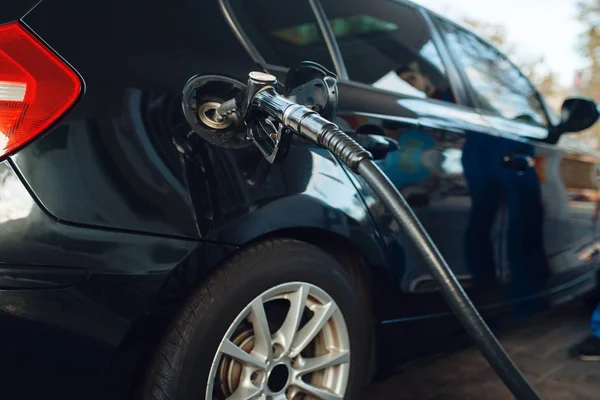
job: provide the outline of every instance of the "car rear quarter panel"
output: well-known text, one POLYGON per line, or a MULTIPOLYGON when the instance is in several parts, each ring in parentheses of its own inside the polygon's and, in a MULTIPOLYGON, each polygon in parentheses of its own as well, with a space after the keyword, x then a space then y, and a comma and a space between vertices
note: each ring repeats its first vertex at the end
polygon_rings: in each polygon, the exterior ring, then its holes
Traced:
MULTIPOLYGON (((113 242, 126 238, 143 243, 167 241, 186 250, 175 252, 159 246, 146 247, 138 256, 151 252, 147 261, 140 259, 124 268, 119 253, 124 244, 102 247, 84 238, 46 236, 63 250, 62 259, 70 265, 95 268, 90 290, 112 308, 112 318, 102 329, 109 336, 96 338, 80 334, 84 342, 70 341, 82 349, 100 342, 102 357, 85 365, 102 375, 135 370, 122 367, 145 335, 144 320, 155 315, 163 322, 168 321, 179 301, 228 254, 248 242, 281 232, 294 237, 294 230, 320 232, 342 238, 362 253, 367 264, 384 272, 377 274, 385 284, 376 292, 397 291, 396 281, 388 278, 386 252, 362 198, 337 160, 327 152, 300 142, 294 143, 285 164, 269 165, 253 146, 237 150, 219 148, 188 134, 190 129, 182 114, 181 93, 185 84, 193 75, 221 73, 243 82, 255 65, 225 22, 216 0, 130 1, 83 2, 72 0, 43 0, 23 20, 28 27, 79 72, 85 84, 85 92, 69 113, 46 133, 9 159, 16 175, 25 185, 39 209, 54 225, 93 235, 114 235, 113 242), (117 289, 136 276, 157 280, 137 301, 134 287, 129 298, 120 296, 117 289), (89 254, 81 259, 79 247, 89 248, 89 254), (163 252, 170 257, 169 262, 160 263, 163 252), (182 143, 193 151, 180 152, 182 143), (121 316, 130 306, 132 315, 121 316)), ((82 360, 64 341, 74 329, 59 327, 50 339, 36 342, 39 350, 45 344, 57 350, 45 355, 46 364, 63 349, 69 368, 58 368, 60 376, 68 376, 82 360)), ((84 319, 93 318, 94 301, 80 301, 79 287, 61 289, 57 303, 79 308, 76 316, 55 317, 85 327, 84 319)), ((48 262, 25 241, 13 254, 41 264, 48 262)), ((40 294, 30 307, 37 314, 48 297, 40 294)), ((37 327, 23 325, 19 330, 36 334, 37 327)), ((91 377, 82 369, 77 377, 91 377)), ((57 313, 49 313, 48 325, 57 313)))
POLYGON ((57 219, 78 225, 230 243, 238 245, 267 233, 296 226, 332 230, 346 237, 355 237, 359 226, 374 238, 375 233, 359 197, 351 193, 354 187, 335 160, 299 143, 284 166, 269 166, 252 145, 242 150, 225 150, 201 141, 194 141, 192 155, 181 156, 176 145, 186 140, 189 129, 182 112, 181 93, 186 82, 194 75, 219 73, 244 81, 255 65, 226 23, 216 0, 162 2, 132 1, 80 2, 72 0, 54 0, 41 3, 23 19, 27 25, 72 65, 84 78, 86 89, 78 104, 51 130, 12 158, 13 163, 42 206, 57 219), (357 229, 352 230, 333 222, 344 218, 357 229))

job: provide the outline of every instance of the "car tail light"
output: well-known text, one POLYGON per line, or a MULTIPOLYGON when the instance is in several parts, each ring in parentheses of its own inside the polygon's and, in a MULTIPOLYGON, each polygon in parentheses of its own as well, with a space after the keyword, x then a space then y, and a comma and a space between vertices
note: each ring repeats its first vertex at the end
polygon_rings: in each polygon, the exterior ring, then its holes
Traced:
POLYGON ((75 102, 81 90, 81 83, 74 71, 23 27, 20 23, 14 22, 0 26, 0 157, 13 152, 40 134, 65 113, 75 102))

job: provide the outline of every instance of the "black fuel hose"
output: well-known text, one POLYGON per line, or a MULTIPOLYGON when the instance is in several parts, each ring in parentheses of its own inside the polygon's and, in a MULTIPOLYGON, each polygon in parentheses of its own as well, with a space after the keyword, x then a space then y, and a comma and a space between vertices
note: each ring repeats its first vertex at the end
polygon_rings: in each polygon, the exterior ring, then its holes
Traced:
POLYGON ((504 350, 499 342, 482 318, 468 297, 431 239, 406 201, 386 176, 371 159, 365 158, 358 163, 358 172, 378 195, 391 213, 425 258, 430 272, 437 283, 443 296, 467 332, 474 341, 484 356, 505 384, 517 399, 528 400, 541 399, 539 396, 504 350))

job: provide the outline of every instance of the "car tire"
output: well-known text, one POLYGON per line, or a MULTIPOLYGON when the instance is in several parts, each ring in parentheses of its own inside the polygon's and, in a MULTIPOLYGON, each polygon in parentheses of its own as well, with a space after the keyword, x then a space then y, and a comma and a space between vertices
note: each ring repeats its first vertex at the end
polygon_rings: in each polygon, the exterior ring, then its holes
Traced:
POLYGON ((319 398, 361 399, 366 384, 372 340, 372 325, 364 288, 358 274, 346 270, 329 254, 310 244, 289 239, 265 241, 242 250, 209 277, 188 300, 170 326, 151 363, 142 391, 143 400, 177 400, 225 398, 246 393, 238 398, 252 398, 274 400, 289 398, 301 399, 303 394, 319 398), (265 333, 265 320, 270 329, 265 333), (338 396, 324 396, 334 393, 338 396))

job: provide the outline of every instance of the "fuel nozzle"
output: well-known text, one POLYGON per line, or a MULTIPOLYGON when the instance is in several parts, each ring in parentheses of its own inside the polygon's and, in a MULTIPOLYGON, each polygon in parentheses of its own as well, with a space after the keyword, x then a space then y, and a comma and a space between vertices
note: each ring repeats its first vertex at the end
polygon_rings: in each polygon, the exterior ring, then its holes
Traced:
POLYGON ((333 122, 337 105, 337 77, 318 64, 306 62, 289 72, 286 78, 287 97, 278 93, 276 77, 262 72, 250 72, 246 88, 236 98, 223 103, 217 111, 219 118, 227 118, 234 110, 239 119, 243 119, 247 127, 247 137, 251 139, 270 163, 283 160, 291 141, 291 133, 296 134, 331 151, 355 171, 359 162, 365 158, 371 158, 371 154, 340 130, 333 122))
POLYGON ((267 73, 254 71, 249 74, 246 86, 234 86, 222 76, 207 76, 195 78, 189 81, 184 92, 184 112, 194 131, 210 142, 225 147, 240 147, 251 141, 261 152, 267 161, 271 163, 282 161, 287 153, 292 140, 292 133, 297 135, 329 150, 355 171, 361 159, 372 158, 371 154, 340 130, 334 123, 338 100, 337 77, 320 65, 312 62, 305 62, 289 71, 286 78, 284 95, 278 92, 278 83, 276 77, 267 73), (235 89, 235 96, 226 100, 216 101, 215 97, 223 98, 221 94, 227 93, 231 89, 235 89))
POLYGON ((226 118, 233 113, 237 111, 239 115, 245 117, 250 109, 251 103, 255 95, 260 91, 266 88, 272 88, 276 89, 277 84, 277 80, 275 76, 262 72, 254 71, 249 73, 249 76, 246 88, 235 98, 229 100, 222 104, 217 111, 218 118, 226 118))
POLYGON ((269 163, 275 163, 283 160, 291 142, 291 133, 285 125, 281 123, 282 113, 277 111, 287 108, 287 102, 276 101, 283 99, 277 92, 277 79, 272 75, 262 72, 254 71, 249 74, 246 88, 235 97, 223 103, 217 112, 219 118, 230 118, 234 114, 245 122, 246 130, 246 138, 251 139, 269 163), (267 107, 259 101, 258 93, 269 92, 268 98, 273 99, 276 107, 267 107))

